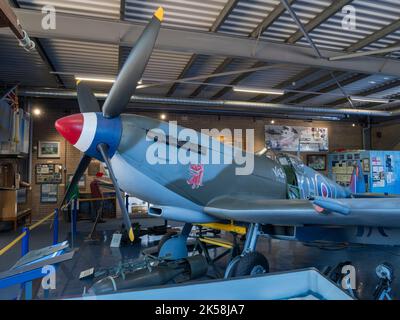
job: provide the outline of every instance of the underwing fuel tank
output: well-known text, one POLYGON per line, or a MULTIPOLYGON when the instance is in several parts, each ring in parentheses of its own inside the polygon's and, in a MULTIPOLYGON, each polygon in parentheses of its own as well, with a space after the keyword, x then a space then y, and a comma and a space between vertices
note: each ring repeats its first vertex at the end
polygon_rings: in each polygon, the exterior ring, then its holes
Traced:
POLYGON ((88 290, 88 295, 99 295, 112 293, 116 291, 163 285, 171 282, 176 283, 182 282, 198 278, 206 275, 208 268, 208 264, 206 258, 202 255, 195 255, 176 261, 161 262, 159 265, 149 268, 145 267, 135 271, 114 276, 109 276, 98 281, 88 290))

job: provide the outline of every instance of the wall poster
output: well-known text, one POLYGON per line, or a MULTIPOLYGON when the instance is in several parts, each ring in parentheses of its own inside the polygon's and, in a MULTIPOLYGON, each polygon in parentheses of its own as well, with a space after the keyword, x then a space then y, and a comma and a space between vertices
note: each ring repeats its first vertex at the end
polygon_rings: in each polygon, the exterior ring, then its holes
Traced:
POLYGON ((58 185, 56 184, 41 184, 40 191, 40 202, 43 203, 57 203, 58 199, 58 185))
POLYGON ((265 132, 266 146, 271 149, 280 151, 291 152, 295 152, 299 151, 306 152, 324 152, 329 151, 328 132, 328 128, 321 128, 307 127, 293 126, 265 125, 265 132))

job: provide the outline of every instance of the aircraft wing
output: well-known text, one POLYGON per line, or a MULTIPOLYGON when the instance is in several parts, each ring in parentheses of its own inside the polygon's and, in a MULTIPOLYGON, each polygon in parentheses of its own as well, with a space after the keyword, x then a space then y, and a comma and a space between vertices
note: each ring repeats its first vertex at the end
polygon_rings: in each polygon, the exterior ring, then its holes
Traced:
POLYGON ((254 223, 297 226, 306 225, 358 226, 391 227, 400 227, 400 198, 340 199, 329 199, 317 198, 313 200, 289 199, 277 199, 279 200, 249 198, 238 196, 227 196, 217 198, 211 201, 205 208, 206 213, 220 219, 254 223))

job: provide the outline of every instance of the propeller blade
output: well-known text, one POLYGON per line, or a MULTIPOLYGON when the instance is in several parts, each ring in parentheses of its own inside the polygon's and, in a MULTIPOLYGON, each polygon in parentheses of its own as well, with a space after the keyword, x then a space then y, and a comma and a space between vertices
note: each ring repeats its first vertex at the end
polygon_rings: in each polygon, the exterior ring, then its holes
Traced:
POLYGON ((134 240, 134 235, 129 215, 125 206, 124 200, 123 200, 117 180, 114 174, 108 154, 108 147, 105 143, 100 143, 97 147, 98 150, 101 154, 105 163, 106 163, 112 181, 116 192, 116 196, 122 213, 123 215, 123 222, 125 226, 126 230, 128 230, 129 239, 130 239, 132 243, 134 240))
POLYGON ((103 115, 107 118, 112 118, 118 116, 122 113, 129 102, 136 89, 137 84, 142 77, 144 71, 153 50, 161 25, 163 18, 164 10, 160 6, 141 35, 133 48, 109 93, 103 107, 103 115))
POLYGON ((92 158, 86 155, 83 155, 70 183, 65 193, 61 203, 60 206, 61 207, 64 205, 65 201, 69 199, 74 189, 74 188, 78 183, 84 173, 88 167, 90 163, 92 158))
POLYGON ((98 102, 89 86, 81 82, 79 82, 77 86, 77 95, 80 111, 81 113, 90 112, 101 112, 101 109, 98 102))

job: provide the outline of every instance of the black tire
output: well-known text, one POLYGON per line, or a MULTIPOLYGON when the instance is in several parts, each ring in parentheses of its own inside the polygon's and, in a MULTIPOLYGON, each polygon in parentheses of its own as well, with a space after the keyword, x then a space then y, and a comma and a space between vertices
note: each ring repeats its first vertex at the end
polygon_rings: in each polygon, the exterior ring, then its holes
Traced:
POLYGON ((245 255, 237 262, 231 277, 237 277, 244 276, 253 275, 261 273, 269 273, 269 265, 268 261, 265 256, 258 252, 250 252, 245 255))
POLYGON ((158 250, 159 253, 164 243, 171 238, 177 234, 177 232, 175 231, 170 231, 168 232, 162 236, 162 237, 159 242, 157 246, 158 250))

